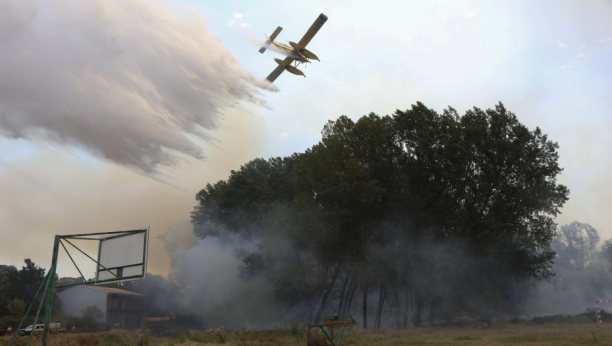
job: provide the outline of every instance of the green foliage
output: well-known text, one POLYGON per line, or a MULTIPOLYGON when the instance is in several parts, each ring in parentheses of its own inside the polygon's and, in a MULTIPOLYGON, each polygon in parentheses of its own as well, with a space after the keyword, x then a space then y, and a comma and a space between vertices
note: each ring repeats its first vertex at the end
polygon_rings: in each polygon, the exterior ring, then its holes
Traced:
POLYGON ((176 340, 177 343, 180 344, 187 342, 189 339, 189 337, 185 334, 180 334, 178 338, 176 340))
MULTIPOLYGON (((245 257, 241 273, 246 280, 260 274, 273 284, 276 297, 290 306, 303 305, 314 312, 316 322, 325 309, 345 314, 360 299, 365 329, 367 321, 367 298, 377 289, 380 307, 386 303, 400 308, 392 309, 399 326, 408 326, 408 314, 414 316, 414 325, 420 325, 425 310, 431 323, 439 311, 445 311, 447 320, 460 311, 467 311, 483 304, 502 310, 511 308, 516 282, 528 279, 551 279, 551 266, 555 253, 550 246, 556 232, 554 218, 568 198, 569 190, 555 180, 562 170, 558 165, 557 144, 548 140, 539 128, 529 130, 501 104, 485 111, 475 108, 460 116, 451 107, 439 114, 418 102, 410 109, 382 117, 372 113, 355 121, 343 116, 325 125, 320 142, 303 153, 284 158, 258 159, 248 162, 226 180, 211 184, 197 194, 198 204, 192 213, 193 233, 200 237, 230 233, 259 236, 259 249, 245 257)), ((379 308, 376 312, 379 321, 383 310, 379 308)))
POLYGON ((296 338, 297 341, 301 341, 303 340, 305 336, 305 332, 304 328, 299 327, 299 323, 297 321, 292 323, 291 322, 290 329, 291 335, 296 338))
POLYGON ((149 345, 149 333, 147 332, 143 333, 145 334, 140 335, 139 340, 137 344, 137 346, 142 346, 149 345))
POLYGON ((202 331, 192 330, 189 333, 188 337, 190 341, 204 343, 211 343, 224 344, 228 340, 228 336, 229 332, 222 328, 215 329, 211 329, 202 331))
POLYGON ((15 298, 8 302, 7 306, 7 310, 10 315, 22 315, 25 311, 26 306, 24 301, 20 299, 16 298, 15 298))
POLYGON ((82 316, 81 318, 82 324, 92 330, 96 330, 98 327, 98 321, 104 317, 104 313, 96 306, 89 306, 81 311, 82 316))
POLYGON ((105 333, 100 334, 100 337, 98 343, 99 346, 131 346, 131 344, 130 343, 125 341, 123 336, 120 332, 116 331, 105 333))
POLYGON ((204 332, 200 331, 192 331, 194 330, 190 331, 188 336, 189 340, 195 342, 199 342, 204 343, 208 341, 207 335, 204 332))
MULTIPOLYGON (((13 330, 15 330, 21 321, 23 317, 23 315, 16 315, 14 316, 10 315, 0 316, 0 326, 6 327, 11 326, 13 330)), ((32 325, 34 320, 34 316, 27 316, 24 323, 23 327, 30 325, 32 325)))
POLYGON ((25 259, 25 265, 19 270, 12 266, 0 266, 0 315, 9 313, 8 308, 8 304, 15 299, 23 301, 27 305, 31 303, 36 292, 44 279, 45 273, 45 269, 39 267, 29 259, 25 259))
POLYGON ((266 161, 262 159, 256 159, 246 164, 238 171, 231 171, 228 181, 220 181, 213 185, 209 184, 195 196, 199 204, 192 213, 192 222, 194 226, 194 234, 202 238, 211 235, 219 235, 226 232, 251 234, 257 231, 265 214, 273 204, 279 201, 289 201, 293 197, 291 172, 297 159, 297 155, 284 158, 273 158, 266 161))
MULTIPOLYGON (((556 251, 558 255, 555 263, 557 267, 561 267, 575 271, 583 271, 588 267, 594 263, 598 254, 600 239, 598 232, 591 226, 587 224, 578 222, 573 222, 569 224, 561 226, 554 241, 552 246, 556 251)), ((609 252, 609 245, 604 244, 603 249, 604 253, 609 252)))

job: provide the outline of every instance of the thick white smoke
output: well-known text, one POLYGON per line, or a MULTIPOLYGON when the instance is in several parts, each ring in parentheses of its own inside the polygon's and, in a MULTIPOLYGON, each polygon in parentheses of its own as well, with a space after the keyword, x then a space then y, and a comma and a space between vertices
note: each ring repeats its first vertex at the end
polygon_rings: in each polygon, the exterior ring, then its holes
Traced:
POLYGON ((257 250, 255 243, 236 235, 232 235, 224 237, 207 237, 198 242, 193 248, 186 250, 178 250, 176 254, 175 269, 174 275, 188 287, 178 297, 174 297, 175 305, 182 314, 192 314, 198 317, 205 327, 223 327, 233 329, 248 327, 258 329, 290 324, 303 318, 304 313, 298 309, 288 309, 274 297, 273 286, 262 277, 246 281, 240 278, 241 254, 257 250))
POLYGON ((188 139, 189 134, 207 139, 206 131, 216 127, 221 108, 231 106, 244 99, 265 106, 258 89, 275 91, 275 87, 264 81, 260 81, 238 64, 232 54, 208 28, 204 16, 188 8, 179 10, 156 1, 132 0, 77 0, 21 1, 0 0, 0 135, 15 138, 42 139, 84 148, 95 155, 149 173, 155 172, 157 164, 173 165, 178 161, 175 156, 178 151, 197 158, 204 158, 201 148, 188 139))

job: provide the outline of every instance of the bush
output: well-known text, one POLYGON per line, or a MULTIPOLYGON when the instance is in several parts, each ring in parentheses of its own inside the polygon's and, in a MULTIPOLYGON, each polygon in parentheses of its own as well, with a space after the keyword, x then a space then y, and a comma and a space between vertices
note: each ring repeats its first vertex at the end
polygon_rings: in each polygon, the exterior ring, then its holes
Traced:
POLYGON ((189 341, 204 343, 206 343, 208 340, 205 333, 200 331, 193 331, 193 330, 189 332, 189 341))
POLYGON ((176 339, 177 343, 181 344, 187 342, 189 339, 187 335, 183 334, 182 334, 176 339))
POLYGON ((300 328, 298 322, 295 322, 291 324, 290 329, 291 335, 296 338, 297 341, 299 341, 303 340, 305 334, 305 330, 304 328, 300 328))
POLYGON ((228 332, 222 328, 215 329, 211 329, 203 331, 199 331, 191 330, 189 333, 189 340, 194 342, 205 343, 213 343, 224 344, 228 339, 228 332))
POLYGON ((146 332, 142 335, 141 334, 137 345, 140 346, 144 346, 149 344, 149 334, 150 333, 146 332))
POLYGON ((101 334, 98 344, 100 346, 131 346, 131 344, 125 342, 122 336, 119 332, 108 332, 110 333, 105 333, 101 334))
POLYGON ((89 306, 81 311, 82 314, 81 321, 83 325, 91 330, 97 330, 99 325, 98 324, 98 320, 104 317, 104 313, 100 309, 95 306, 89 306))
POLYGON ((21 316, 24 314, 26 306, 25 302, 22 300, 17 298, 13 298, 15 299, 10 300, 7 305, 7 308, 9 315, 17 316, 21 316))
POLYGON ((214 337, 213 339, 215 343, 217 343, 224 344, 227 340, 227 332, 221 328, 222 329, 216 329, 214 332, 214 337))
MULTIPOLYGON (((6 327, 11 326, 14 331, 17 328, 23 317, 24 316, 14 316, 8 315, 0 318, 0 326, 6 327)), ((27 326, 31 324, 33 324, 34 317, 32 316, 27 316, 22 328, 27 326)))

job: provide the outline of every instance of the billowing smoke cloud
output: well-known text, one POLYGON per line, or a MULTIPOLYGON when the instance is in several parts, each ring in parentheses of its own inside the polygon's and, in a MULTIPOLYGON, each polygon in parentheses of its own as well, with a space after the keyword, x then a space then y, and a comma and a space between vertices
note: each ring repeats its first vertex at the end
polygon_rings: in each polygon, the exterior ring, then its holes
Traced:
POLYGON ((157 164, 172 165, 177 163, 177 152, 200 158, 204 157, 203 150, 188 139, 190 135, 208 139, 207 131, 215 128, 222 108, 232 106, 242 99, 264 106, 259 89, 275 91, 275 87, 264 81, 260 81, 238 64, 232 54, 208 28, 202 15, 188 8, 180 11, 162 3, 140 0, 113 0, 69 1, 52 0, 48 1, 0 1, 0 135, 15 138, 42 139, 84 148, 95 155, 149 173, 155 173, 157 164))
POLYGON ((184 280, 187 287, 178 297, 174 297, 177 306, 182 314, 192 314, 198 317, 204 326, 209 327, 244 328, 242 327, 264 328, 282 324, 287 325, 301 317, 297 308, 289 310, 274 297, 273 286, 262 277, 246 281, 240 277, 241 255, 256 250, 256 244, 237 235, 222 237, 206 237, 189 250, 177 250, 177 258, 175 262, 175 275, 180 279, 184 280))

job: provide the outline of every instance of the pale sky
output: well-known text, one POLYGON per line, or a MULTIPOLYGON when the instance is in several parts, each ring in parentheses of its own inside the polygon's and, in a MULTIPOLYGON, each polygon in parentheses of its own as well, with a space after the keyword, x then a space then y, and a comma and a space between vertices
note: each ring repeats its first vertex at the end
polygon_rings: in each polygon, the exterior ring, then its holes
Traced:
MULTIPOLYGON (((0 263, 21 266, 25 257, 46 268, 50 265, 53 235, 120 230, 150 225, 153 236, 149 260, 150 273, 167 274, 170 262, 156 237, 170 225, 188 217, 195 204, 194 195, 206 185, 228 177, 230 171, 257 157, 283 156, 302 151, 318 142, 323 124, 344 114, 354 119, 371 112, 386 115, 420 101, 439 112, 449 105, 462 113, 470 107, 492 108, 500 101, 532 130, 537 126, 560 146, 561 183, 570 187, 570 198, 557 221, 560 225, 577 220, 594 226, 605 239, 612 238, 612 188, 609 177, 612 155, 612 3, 608 1, 317 1, 297 2, 275 1, 117 1, 91 1, 97 5, 75 5, 76 1, 34 2, 33 9, 14 9, 11 0, 0 0, 0 81, 0 130, 0 263), (321 12, 330 18, 307 47, 322 59, 302 69, 307 78, 284 73, 274 83, 278 91, 260 82, 276 67, 274 52, 258 53, 260 43, 278 26, 284 27, 276 41, 298 41, 321 12), (2 20, 7 8, 23 15, 24 22, 2 20)), ((76 276, 67 257, 61 257, 59 276, 76 276)))

